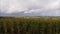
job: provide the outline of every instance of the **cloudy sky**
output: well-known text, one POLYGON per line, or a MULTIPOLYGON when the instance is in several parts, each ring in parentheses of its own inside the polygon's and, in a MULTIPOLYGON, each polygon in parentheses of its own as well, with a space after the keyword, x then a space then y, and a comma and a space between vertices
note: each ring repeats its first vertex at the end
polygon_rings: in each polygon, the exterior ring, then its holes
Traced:
POLYGON ((60 0, 0 0, 0 16, 30 16, 28 15, 33 16, 60 16, 60 0))

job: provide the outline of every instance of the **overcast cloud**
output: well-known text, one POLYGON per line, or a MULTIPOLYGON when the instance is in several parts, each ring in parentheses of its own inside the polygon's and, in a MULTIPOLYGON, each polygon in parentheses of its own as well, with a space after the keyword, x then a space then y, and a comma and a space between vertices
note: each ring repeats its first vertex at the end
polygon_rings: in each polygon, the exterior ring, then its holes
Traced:
POLYGON ((0 0, 0 15, 3 15, 3 14, 13 14, 13 13, 20 13, 23 12, 24 14, 32 14, 32 15, 35 14, 35 15, 39 15, 42 16, 43 15, 43 16, 46 16, 46 15, 49 16, 50 15, 50 16, 55 16, 56 15, 56 16, 60 16, 60 0, 0 0), (34 13, 32 14, 32 13, 34 13))

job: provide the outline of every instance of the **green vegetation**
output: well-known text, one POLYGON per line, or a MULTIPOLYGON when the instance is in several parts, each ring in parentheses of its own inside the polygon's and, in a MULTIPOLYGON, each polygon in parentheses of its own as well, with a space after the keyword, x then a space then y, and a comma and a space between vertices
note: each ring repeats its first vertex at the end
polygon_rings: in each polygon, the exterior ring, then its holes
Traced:
POLYGON ((21 17, 23 18, 0 18, 0 34, 60 34, 60 18, 27 18, 21 17))

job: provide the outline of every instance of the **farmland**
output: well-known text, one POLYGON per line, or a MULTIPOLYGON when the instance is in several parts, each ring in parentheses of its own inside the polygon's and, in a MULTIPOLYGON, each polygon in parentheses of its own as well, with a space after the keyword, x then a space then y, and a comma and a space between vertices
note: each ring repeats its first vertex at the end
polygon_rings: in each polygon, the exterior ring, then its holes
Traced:
POLYGON ((17 17, 19 18, 0 18, 0 34, 60 34, 60 18, 30 18, 32 17, 28 18, 20 17, 21 18, 17 17))

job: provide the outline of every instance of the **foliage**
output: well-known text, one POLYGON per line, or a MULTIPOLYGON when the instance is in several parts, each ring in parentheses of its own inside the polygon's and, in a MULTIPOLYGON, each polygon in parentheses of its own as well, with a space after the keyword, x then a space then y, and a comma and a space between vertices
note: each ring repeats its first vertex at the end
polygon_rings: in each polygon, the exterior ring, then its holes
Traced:
POLYGON ((23 18, 0 18, 0 34, 60 34, 60 18, 27 18, 21 17, 23 18))

